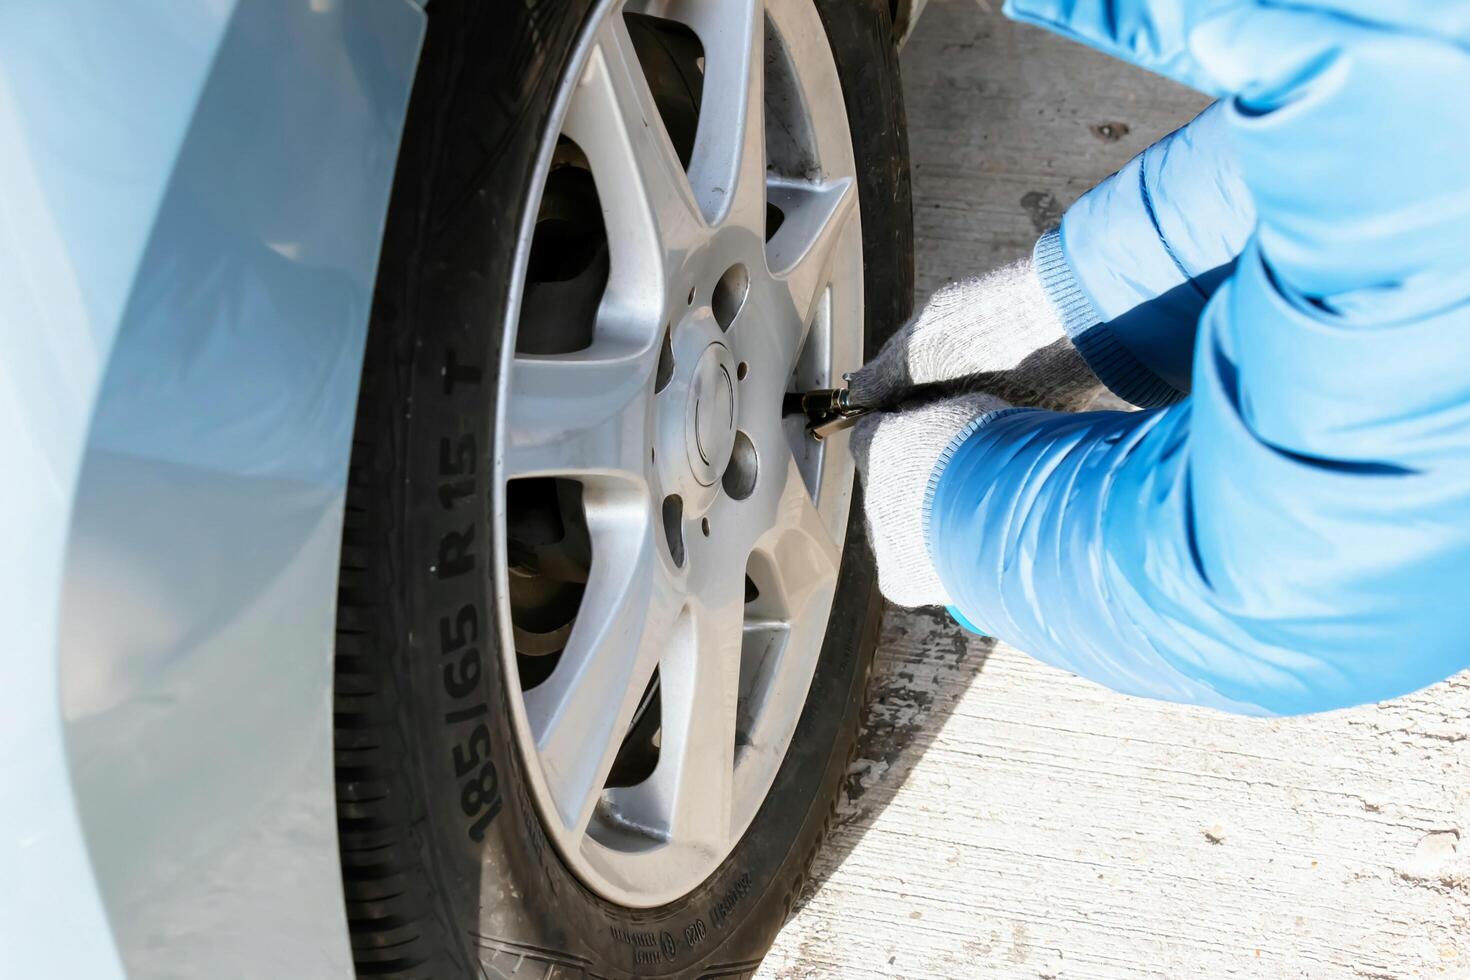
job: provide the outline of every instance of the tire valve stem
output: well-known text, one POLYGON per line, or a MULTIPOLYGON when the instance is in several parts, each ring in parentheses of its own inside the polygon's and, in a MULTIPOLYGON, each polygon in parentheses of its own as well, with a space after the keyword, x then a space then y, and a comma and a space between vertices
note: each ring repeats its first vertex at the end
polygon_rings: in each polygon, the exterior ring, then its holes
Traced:
POLYGON ((806 417, 806 431, 819 442, 829 435, 850 427, 860 418, 873 409, 851 403, 849 389, 837 389, 815 389, 804 392, 791 392, 786 394, 783 401, 783 415, 788 416, 800 414, 806 417))

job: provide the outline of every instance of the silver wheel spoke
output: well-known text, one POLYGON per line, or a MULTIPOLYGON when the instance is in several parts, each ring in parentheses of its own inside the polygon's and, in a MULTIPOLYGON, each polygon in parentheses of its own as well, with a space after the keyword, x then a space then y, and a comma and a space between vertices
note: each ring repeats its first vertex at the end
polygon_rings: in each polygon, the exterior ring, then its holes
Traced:
POLYGON ((525 706, 549 789, 564 827, 580 836, 599 797, 629 722, 662 654, 682 602, 657 560, 650 516, 634 514, 639 504, 629 499, 602 499, 591 491, 586 502, 594 549, 594 563, 578 618, 561 661, 547 681, 525 693, 525 706))
POLYGON ((745 620, 746 640, 758 650, 777 644, 776 661, 753 669, 771 672, 760 685, 761 700, 758 711, 745 709, 755 720, 741 731, 745 748, 735 773, 733 793, 738 813, 758 807, 766 789, 765 774, 784 757, 792 733, 789 718, 800 711, 800 704, 791 704, 794 692, 808 692, 816 660, 793 652, 820 648, 826 631, 826 615, 836 591, 841 556, 829 522, 811 500, 796 462, 792 460, 775 506, 774 526, 756 541, 754 550, 765 557, 760 563, 759 616, 745 620))
POLYGON ((754 229, 763 228, 765 211, 764 78, 765 0, 700 1, 673 4, 670 13, 686 23, 701 37, 706 59, 700 120, 688 173, 703 214, 712 225, 732 222, 754 229))
POLYGON ((774 557, 782 595, 794 618, 799 618, 813 596, 831 593, 840 567, 841 551, 833 531, 810 496, 796 461, 788 456, 787 470, 768 530, 755 545, 774 557))
MULTIPOLYGON (((784 283, 799 321, 804 326, 809 325, 822 292, 831 278, 834 258, 839 241, 857 208, 856 184, 851 177, 819 184, 772 178, 768 191, 771 202, 785 214, 784 223, 767 247, 768 262, 778 282, 784 283)), ((796 349, 800 348, 801 338, 797 338, 796 349)))
POLYGON ((648 443, 647 405, 651 391, 651 376, 656 360, 656 349, 624 351, 613 345, 595 346, 577 354, 546 356, 516 356, 511 365, 511 389, 502 441, 506 477, 601 475, 642 482, 648 443))
POLYGON ((609 240, 610 268, 601 318, 610 329, 633 329, 661 316, 667 268, 699 242, 706 231, 691 186, 661 118, 622 16, 606 19, 570 105, 562 131, 585 152, 598 190, 609 240))
POLYGON ((767 256, 773 275, 761 288, 769 316, 743 319, 737 329, 757 334, 750 345, 752 358, 762 363, 763 378, 784 385, 803 348, 833 274, 834 264, 844 249, 844 234, 853 226, 857 207, 855 183, 849 177, 822 185, 781 179, 771 179, 771 201, 787 215, 779 231, 767 246, 767 256))
POLYGON ((738 696, 743 600, 741 581, 732 575, 722 603, 717 595, 709 597, 716 602, 697 611, 695 622, 699 651, 669 665, 670 702, 680 704, 680 709, 665 712, 666 751, 670 754, 671 774, 678 773, 670 830, 682 838, 718 849, 729 839, 736 711, 738 696))
POLYGON ((730 834, 736 711, 738 701, 743 599, 740 583, 731 578, 722 590, 724 602, 704 602, 693 610, 693 629, 684 642, 672 644, 661 663, 662 741, 658 766, 644 783, 611 793, 617 809, 628 822, 655 831, 679 847, 722 853, 730 834))

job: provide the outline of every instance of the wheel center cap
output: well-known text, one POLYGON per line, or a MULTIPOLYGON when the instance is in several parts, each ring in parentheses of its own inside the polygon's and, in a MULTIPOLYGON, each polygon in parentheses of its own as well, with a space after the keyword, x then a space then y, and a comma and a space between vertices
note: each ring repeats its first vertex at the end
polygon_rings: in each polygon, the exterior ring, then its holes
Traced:
POLYGON ((689 464, 695 478, 701 485, 709 486, 719 479, 730 457, 735 437, 735 376, 733 355, 723 343, 710 343, 701 355, 691 378, 686 411, 686 448, 689 464))

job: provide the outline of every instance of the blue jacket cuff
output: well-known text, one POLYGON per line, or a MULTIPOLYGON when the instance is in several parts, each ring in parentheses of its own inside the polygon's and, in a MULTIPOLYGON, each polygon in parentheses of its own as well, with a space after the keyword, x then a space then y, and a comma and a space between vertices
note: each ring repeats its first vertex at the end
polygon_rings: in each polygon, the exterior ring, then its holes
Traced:
POLYGON ((935 561, 935 553, 930 531, 932 506, 939 485, 946 469, 956 453, 965 442, 984 426, 997 419, 1014 414, 1037 410, 1017 407, 1008 407, 984 413, 972 420, 956 434, 946 446, 935 463, 926 484, 921 505, 921 524, 926 550, 932 565, 935 561))
POLYGON ((1146 366, 1119 340, 1107 324, 1101 322, 1095 306, 1079 282, 1063 250, 1060 229, 1054 229, 1042 235, 1033 251, 1033 263, 1044 290, 1060 317, 1068 336, 1092 372, 1118 397, 1142 408, 1162 407, 1179 401, 1184 394, 1146 366))
POLYGON ((989 637, 990 634, 979 628, 967 617, 966 617, 956 605, 951 604, 945 607, 947 611, 957 624, 969 632, 984 637, 989 637))
POLYGON ((1038 240, 1033 250, 1033 264, 1045 292, 1061 319, 1068 336, 1074 339, 1098 324, 1102 320, 1095 305, 1077 278, 1063 250, 1060 226, 1045 232, 1038 240))

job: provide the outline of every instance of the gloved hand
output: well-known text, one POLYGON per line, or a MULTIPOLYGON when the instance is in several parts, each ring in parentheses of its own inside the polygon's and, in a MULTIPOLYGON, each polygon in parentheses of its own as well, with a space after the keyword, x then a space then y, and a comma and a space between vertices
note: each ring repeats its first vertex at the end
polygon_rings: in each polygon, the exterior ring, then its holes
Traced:
POLYGON ((1027 258, 978 277, 947 285, 936 292, 915 319, 893 336, 870 362, 849 377, 849 389, 858 405, 889 407, 903 401, 915 385, 970 379, 1016 404, 1045 407, 1057 410, 1081 410, 1101 389, 1101 384, 1068 338, 1061 319, 1044 290, 1031 258, 1027 258))
POLYGON ((851 447, 863 482, 868 533, 877 564, 880 592, 899 606, 946 605, 950 600, 930 558, 925 532, 926 506, 936 465, 957 438, 1011 408, 994 395, 975 393, 923 404, 901 407, 898 411, 873 413, 859 420, 851 436, 851 447))
MULTIPOLYGON (((1206 0, 1009 0, 1007 9, 1046 7, 1051 25, 1111 51, 1144 45, 1191 65, 1234 96, 1224 105, 1226 133, 1258 212, 1257 231, 1201 315, 1190 400, 1174 407, 1138 413, 1015 413, 984 426, 948 456, 927 512, 934 560, 953 606, 970 624, 1050 663, 1124 692, 1257 714, 1319 711, 1398 696, 1470 667, 1470 379, 1470 128, 1463 125, 1465 91, 1470 91, 1469 4, 1339 0, 1283 4, 1242 1, 1225 11, 1206 0), (1157 13, 1161 30, 1140 29, 1140 17, 1157 13)), ((1159 214, 1144 198, 1131 226, 1151 235, 1159 214)), ((1130 213, 1101 208, 1095 229, 1107 237, 1130 213)))

